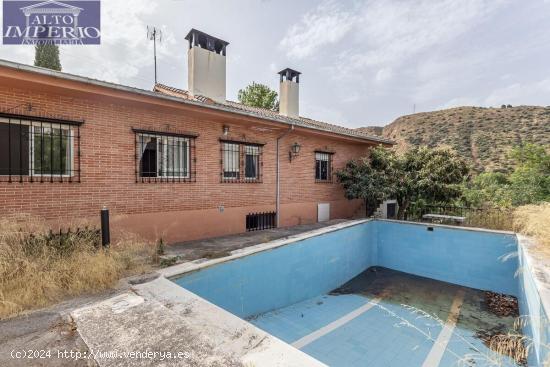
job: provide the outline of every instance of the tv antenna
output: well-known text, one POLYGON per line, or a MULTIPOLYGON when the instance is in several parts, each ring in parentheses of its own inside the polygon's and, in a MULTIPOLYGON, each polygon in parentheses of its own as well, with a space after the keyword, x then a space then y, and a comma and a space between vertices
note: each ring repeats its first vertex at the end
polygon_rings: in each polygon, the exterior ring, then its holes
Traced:
POLYGON ((157 56, 156 47, 157 39, 159 43, 162 42, 162 31, 153 26, 147 26, 147 36, 148 40, 152 40, 154 44, 154 70, 155 86, 157 83, 157 56))

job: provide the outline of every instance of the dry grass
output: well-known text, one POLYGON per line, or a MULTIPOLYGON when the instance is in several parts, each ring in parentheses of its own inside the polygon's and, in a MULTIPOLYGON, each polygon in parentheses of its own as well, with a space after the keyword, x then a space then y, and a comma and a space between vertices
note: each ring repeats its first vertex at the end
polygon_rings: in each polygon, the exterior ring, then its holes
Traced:
POLYGON ((114 286, 120 278, 130 275, 147 271, 150 267, 154 247, 147 245, 134 236, 126 234, 120 237, 124 238, 106 250, 96 248, 97 237, 90 232, 69 235, 62 243, 46 239, 47 227, 43 222, 30 218, 18 218, 18 220, 0 219, 0 319, 16 315, 26 310, 44 307, 68 297, 86 293, 94 293, 114 286))
POLYGON ((514 230, 537 239, 537 242, 543 251, 550 254, 550 203, 544 203, 537 205, 528 205, 517 208, 514 213, 514 230))

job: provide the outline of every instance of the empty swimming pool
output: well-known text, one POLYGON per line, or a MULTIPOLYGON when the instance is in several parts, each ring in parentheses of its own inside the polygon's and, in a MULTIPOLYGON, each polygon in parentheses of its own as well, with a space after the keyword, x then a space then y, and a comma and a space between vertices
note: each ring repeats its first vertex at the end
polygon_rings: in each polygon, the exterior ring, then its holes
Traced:
POLYGON ((513 366, 527 363, 521 356, 501 350, 499 341, 517 344, 522 331, 529 343, 518 343, 530 348, 528 363, 534 366, 541 365, 548 353, 544 345, 548 338, 548 321, 529 270, 516 275, 525 260, 514 234, 385 221, 368 221, 212 266, 180 276, 173 280, 179 285, 240 317, 330 366, 513 366), (521 328, 515 323, 518 314, 495 311, 490 305, 491 291, 517 297, 523 322, 521 328))

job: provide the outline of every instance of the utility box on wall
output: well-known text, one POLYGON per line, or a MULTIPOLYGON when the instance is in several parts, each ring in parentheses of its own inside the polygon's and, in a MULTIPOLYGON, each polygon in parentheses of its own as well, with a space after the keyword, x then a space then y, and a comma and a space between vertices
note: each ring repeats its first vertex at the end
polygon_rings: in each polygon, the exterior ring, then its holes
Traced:
POLYGON ((318 206, 318 222, 324 222, 330 220, 330 203, 319 203, 318 206))

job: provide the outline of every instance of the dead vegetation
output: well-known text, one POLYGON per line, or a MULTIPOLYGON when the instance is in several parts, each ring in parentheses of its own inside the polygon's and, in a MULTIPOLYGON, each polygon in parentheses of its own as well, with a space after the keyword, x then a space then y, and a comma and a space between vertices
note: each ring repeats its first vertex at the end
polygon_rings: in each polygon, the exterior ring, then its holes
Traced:
POLYGON ((518 333, 504 332, 502 327, 497 327, 487 330, 481 330, 477 331, 476 336, 492 351, 498 354, 510 357, 519 365, 523 366, 527 366, 528 347, 526 347, 527 343, 526 337, 518 333))
POLYGON ((518 301, 516 297, 511 296, 497 293, 489 291, 485 291, 485 300, 488 310, 492 313, 500 317, 519 317, 519 310, 518 301))
POLYGON ((125 234, 117 236, 120 240, 105 251, 99 246, 96 231, 77 231, 61 236, 51 236, 45 223, 34 218, 25 217, 14 220, 0 219, 0 319, 16 315, 26 310, 40 308, 60 301, 68 297, 88 293, 95 293, 112 287, 123 277, 144 272, 150 269, 153 256, 151 247, 133 235, 125 234))
POLYGON ((536 239, 538 245, 541 250, 550 256, 550 203, 544 203, 537 205, 528 205, 517 208, 514 213, 514 230, 536 239))

